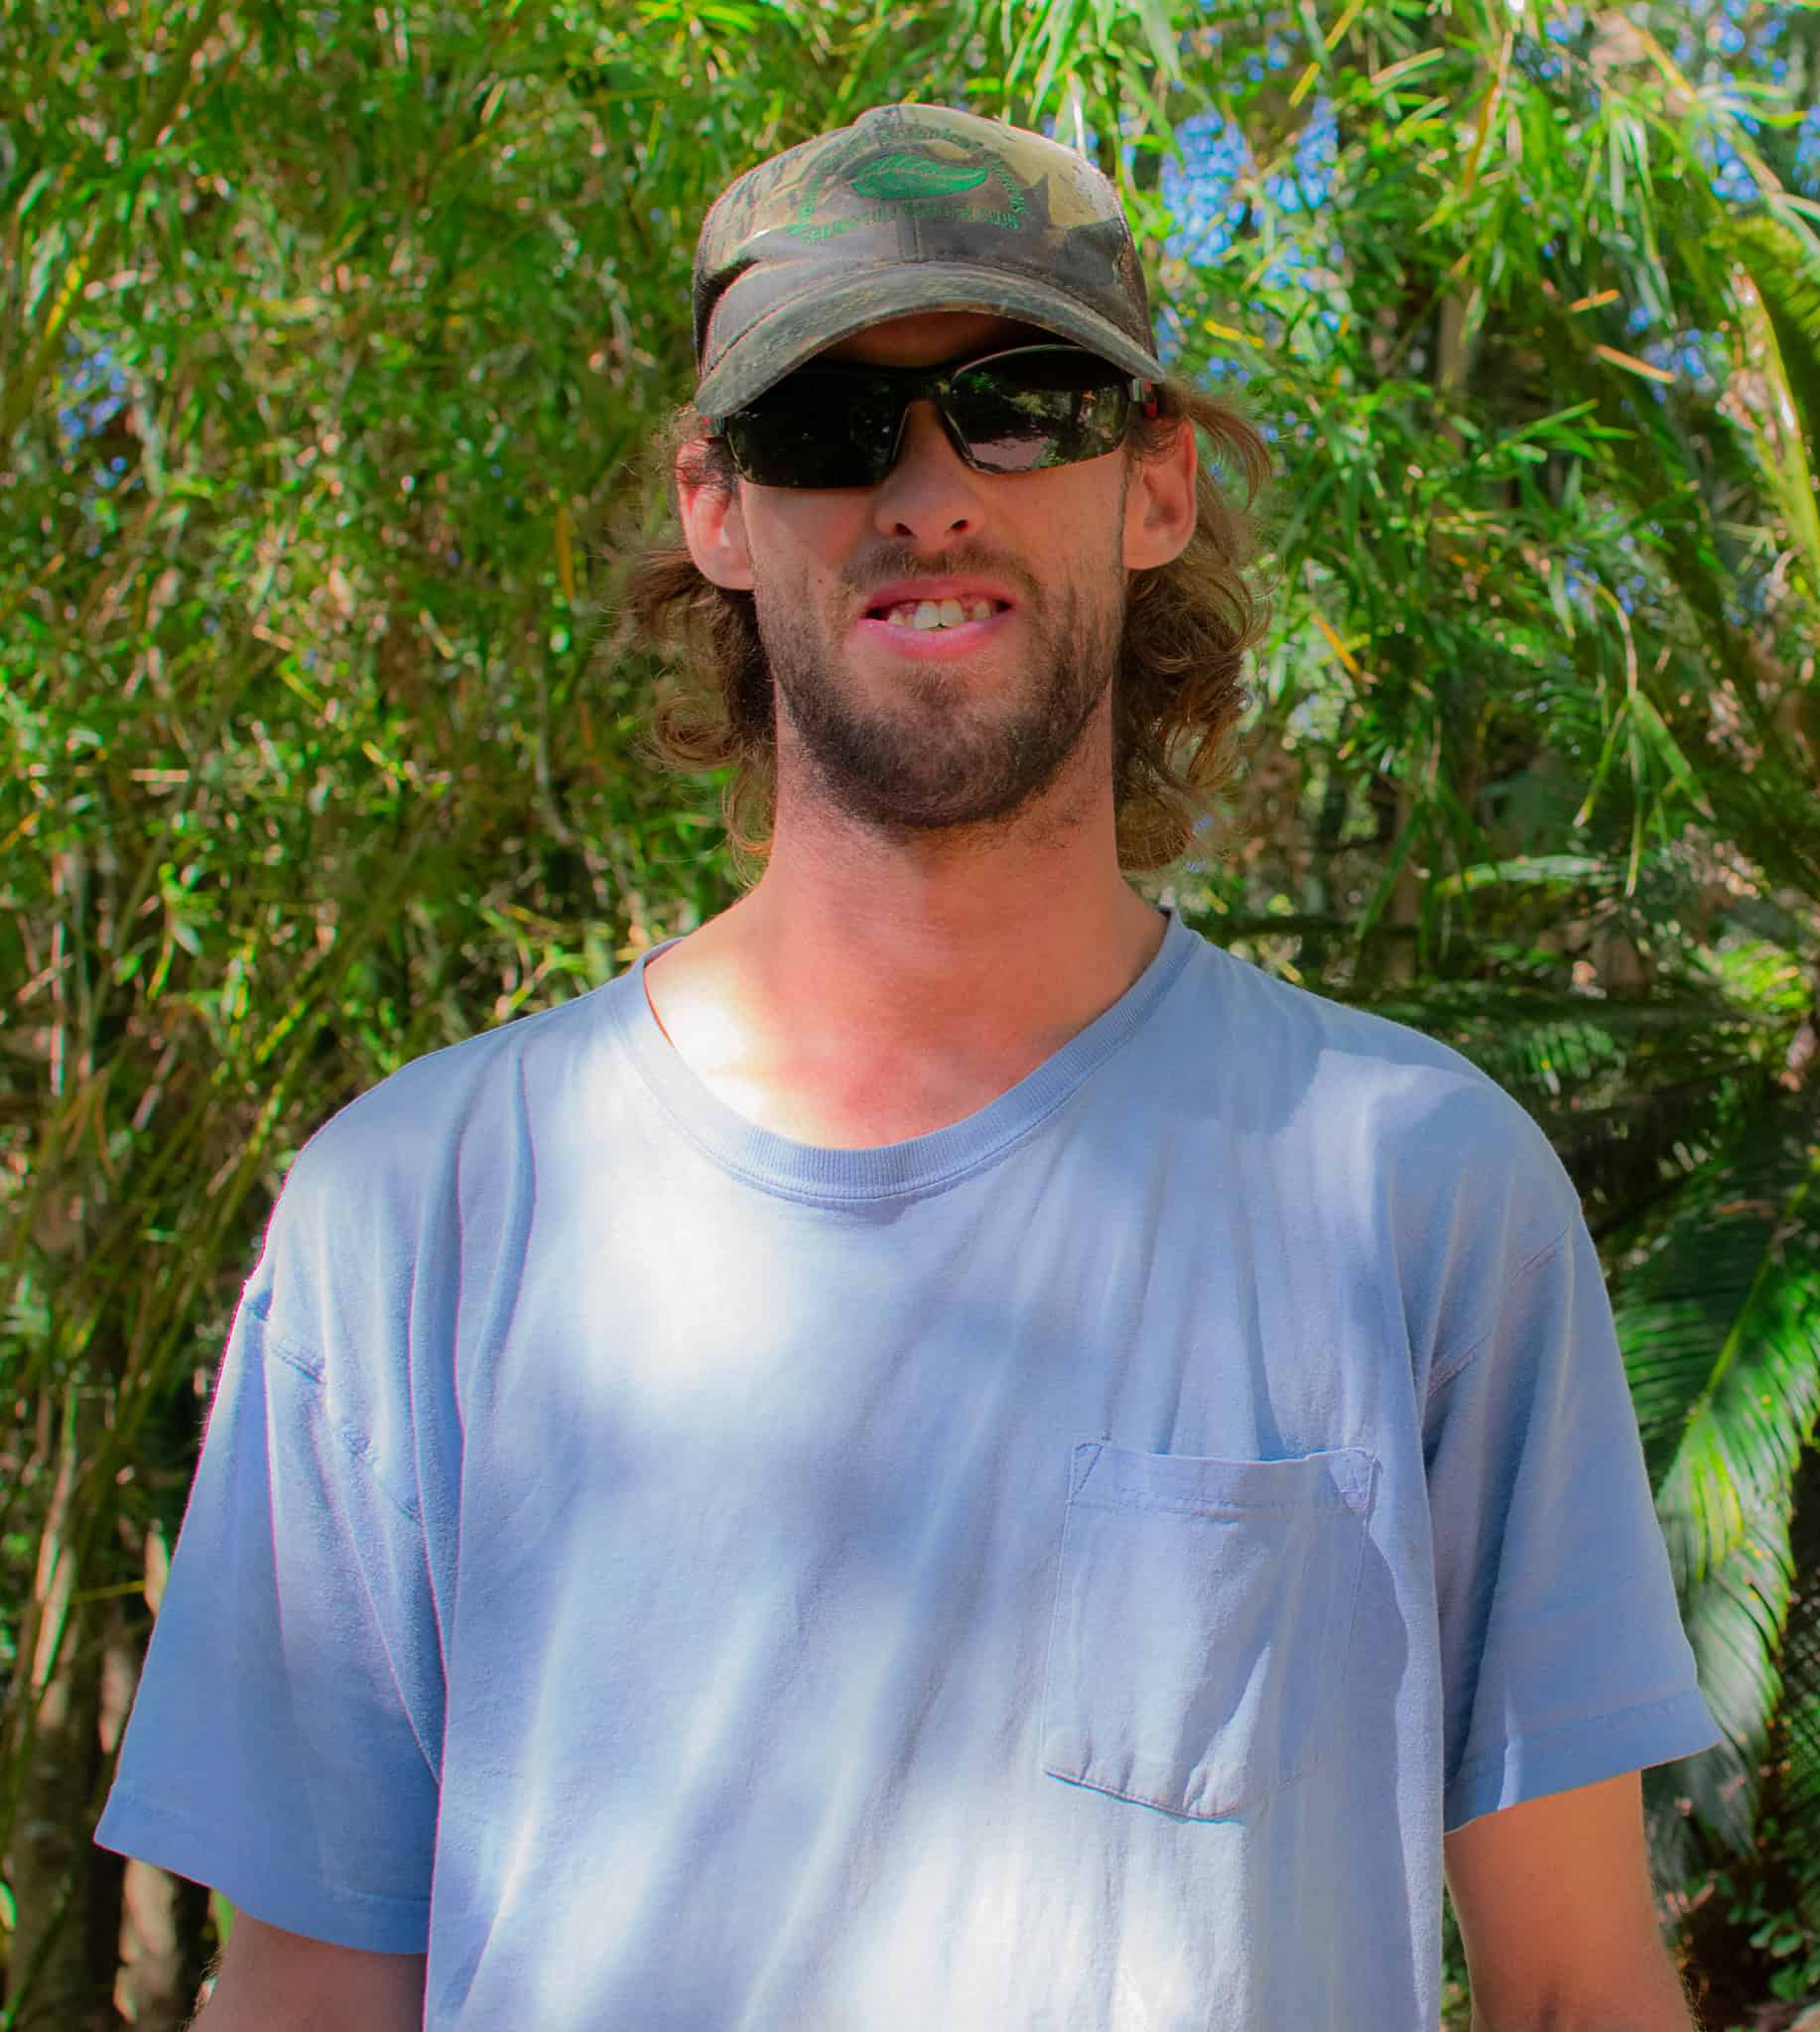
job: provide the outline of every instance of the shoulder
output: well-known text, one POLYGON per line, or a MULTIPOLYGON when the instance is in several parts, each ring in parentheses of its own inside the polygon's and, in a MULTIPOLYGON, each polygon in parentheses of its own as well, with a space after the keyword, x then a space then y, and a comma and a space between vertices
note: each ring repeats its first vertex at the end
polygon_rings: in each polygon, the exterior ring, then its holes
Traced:
POLYGON ((1539 1127, 1517 1101, 1458 1050, 1407 1024, 1267 974, 1253 964, 1208 944, 1205 951, 1217 982, 1223 1038, 1288 1098, 1342 1100, 1386 1119, 1431 1125, 1437 1116, 1470 1118, 1522 1144, 1546 1143, 1539 1127))
POLYGON ((310 1138, 292 1162, 271 1218, 254 1284, 284 1283, 299 1297, 334 1285, 404 1293, 427 1251, 434 1261, 454 1250, 465 1257, 499 1230, 514 1196, 535 1173, 537 1147, 553 1122, 575 1112, 577 1087, 590 1077, 611 1027, 610 982, 571 1001, 475 1035, 408 1062, 335 1112, 310 1138))
POLYGON ((455 1150, 475 1130, 497 1128, 560 1081, 578 1059, 599 1041, 609 1020, 604 998, 615 982, 570 1001, 479 1033, 412 1060, 340 1108, 309 1139, 290 1175, 301 1192, 345 1185, 350 1179, 395 1181, 415 1176, 455 1150))
POLYGON ((1223 1086, 1262 1139, 1295 1152, 1324 1174, 1369 1185, 1371 1197, 1444 1216, 1448 1206, 1490 1219, 1518 1215, 1529 1234, 1557 1234, 1579 1211, 1578 1194, 1539 1124, 1515 1098, 1460 1052, 1411 1026, 1279 979, 1210 945, 1215 1017, 1206 1045, 1232 1061, 1223 1086))

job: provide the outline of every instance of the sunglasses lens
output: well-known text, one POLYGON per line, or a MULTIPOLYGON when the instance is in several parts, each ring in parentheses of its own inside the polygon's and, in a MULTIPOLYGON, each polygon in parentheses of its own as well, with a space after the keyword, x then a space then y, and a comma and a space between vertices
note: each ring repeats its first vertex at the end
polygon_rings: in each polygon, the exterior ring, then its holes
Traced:
POLYGON ((1122 442, 1129 415, 1128 381, 1120 369, 1079 348, 1032 346, 961 372, 955 382, 955 412, 975 461, 988 472, 1023 472, 1067 464, 1107 453, 1122 442))
POLYGON ((851 375, 808 371, 793 373, 745 409, 726 419, 723 429, 737 467, 744 478, 758 485, 798 488, 867 487, 878 483, 888 472, 900 410, 889 387, 851 375))
MULTIPOLYGON (((995 474, 1033 471, 1093 458, 1116 448, 1125 434, 1130 406, 1128 380, 1119 368, 1076 346, 1035 346, 1011 350, 954 374, 951 412, 976 467, 995 474)), ((800 489, 872 487, 887 477, 896 445, 905 398, 892 381, 849 369, 836 372, 799 369, 724 422, 723 431, 739 473, 754 484, 800 489)))

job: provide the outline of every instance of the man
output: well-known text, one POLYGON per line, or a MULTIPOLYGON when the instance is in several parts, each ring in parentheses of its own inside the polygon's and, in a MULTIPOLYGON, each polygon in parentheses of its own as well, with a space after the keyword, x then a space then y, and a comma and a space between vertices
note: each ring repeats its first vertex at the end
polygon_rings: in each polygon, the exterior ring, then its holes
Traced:
POLYGON ((1260 975, 1136 897, 1123 871, 1181 851, 1214 762, 1169 759, 1197 720, 1211 755, 1237 705, 1239 525, 1198 469, 1194 398, 1164 375, 1116 193, 1065 148, 962 113, 902 104, 758 166, 711 211, 697 255, 695 440, 676 476, 686 557, 642 565, 634 609, 694 613, 708 695, 665 706, 672 755, 739 766, 734 798, 765 866, 738 904, 588 995, 411 1065, 333 1119, 296 1163, 239 1313, 100 1842, 219 1886, 240 1911, 205 2032, 336 2024, 383 2032, 1432 2032, 1438 2021, 1443 1867, 1463 1924, 1481 2032, 1684 2032, 1691 2020, 1652 1914, 1636 1773, 1716 1741, 1682 1629, 1597 1263, 1568 1178, 1525 1113, 1449 1050, 1260 975))

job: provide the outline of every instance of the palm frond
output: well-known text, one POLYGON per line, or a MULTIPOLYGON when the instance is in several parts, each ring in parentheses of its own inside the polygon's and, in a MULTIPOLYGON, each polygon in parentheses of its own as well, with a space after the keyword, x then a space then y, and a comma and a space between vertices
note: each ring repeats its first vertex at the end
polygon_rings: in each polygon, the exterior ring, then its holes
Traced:
POLYGON ((1820 264, 1787 227, 1765 215, 1733 220, 1729 233, 1739 261, 1747 268, 1771 325, 1788 391, 1796 408, 1798 434, 1811 445, 1820 432, 1820 264))
POLYGON ((1783 1696, 1771 1746, 1772 1783, 1766 1805, 1776 1824, 1781 1851, 1788 1863, 1797 1913, 1808 1928, 1820 1933, 1820 1452, 1808 1451, 1798 1477, 1790 1533, 1791 1558, 1798 1585, 1788 1600, 1781 1664, 1783 1696))
POLYGON ((1739 292, 1747 358, 1769 392, 1771 416, 1752 416, 1753 404, 1739 406, 1771 490, 1783 513, 1790 542, 1806 556, 1811 589, 1820 592, 1820 512, 1816 511, 1808 446, 1820 418, 1820 266, 1811 265, 1793 234, 1770 219, 1759 217, 1742 223, 1735 238, 1740 264, 1751 285, 1739 292))
POLYGON ((1801 1449, 1810 1442, 1820 1401, 1820 1129, 1812 1096, 1778 1096, 1739 1133, 1726 1152, 1701 1168, 1634 1239, 1615 1278, 1614 1310, 1660 1518, 1682 1601, 1728 1562, 1762 1517, 1787 1501, 1801 1449))
POLYGON ((1682 1619, 1696 1659, 1700 1688, 1727 1740, 1671 1766, 1676 1797, 1688 1801, 1692 1818, 1737 1855, 1755 1853, 1762 1765, 1784 1686, 1778 1663, 1793 1575, 1789 1536, 1790 1497, 1761 1504, 1750 1513, 1746 1535, 1684 1595, 1682 1619))

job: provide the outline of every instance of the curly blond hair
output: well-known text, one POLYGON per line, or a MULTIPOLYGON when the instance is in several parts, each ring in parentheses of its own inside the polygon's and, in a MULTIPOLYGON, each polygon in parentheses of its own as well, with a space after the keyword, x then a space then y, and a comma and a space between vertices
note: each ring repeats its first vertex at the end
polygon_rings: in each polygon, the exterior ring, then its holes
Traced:
MULTIPOLYGON (((1213 453, 1198 464, 1196 527, 1184 551, 1169 564, 1132 572, 1112 693, 1113 790, 1119 865, 1127 873, 1160 871, 1183 858, 1235 773, 1235 726, 1248 704, 1242 660, 1267 627, 1270 604, 1246 579, 1257 542, 1252 506, 1271 469, 1268 453, 1256 430, 1228 404, 1171 376, 1156 384, 1158 415, 1149 419, 1134 409, 1125 446, 1127 461, 1165 456, 1184 418, 1204 436, 1213 453), (1242 504, 1229 497, 1219 475, 1234 467, 1245 482, 1242 504)), ((731 767, 720 805, 736 872, 746 877, 763 867, 774 829, 776 767, 773 686, 750 591, 720 587, 703 575, 681 537, 676 469, 680 458, 687 479, 731 492, 737 480, 728 450, 691 405, 671 412, 634 467, 642 488, 662 479, 671 525, 656 538, 632 541, 607 656, 642 647, 666 662, 643 751, 658 768, 691 775, 731 767)))

